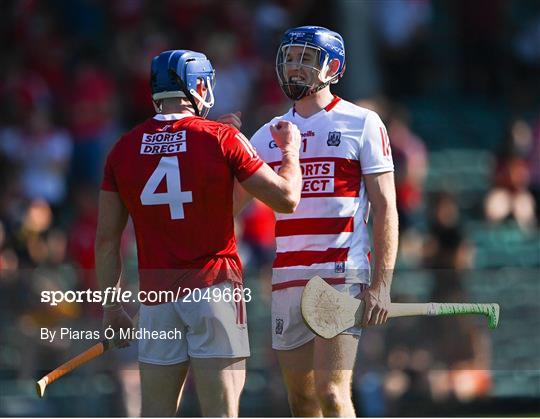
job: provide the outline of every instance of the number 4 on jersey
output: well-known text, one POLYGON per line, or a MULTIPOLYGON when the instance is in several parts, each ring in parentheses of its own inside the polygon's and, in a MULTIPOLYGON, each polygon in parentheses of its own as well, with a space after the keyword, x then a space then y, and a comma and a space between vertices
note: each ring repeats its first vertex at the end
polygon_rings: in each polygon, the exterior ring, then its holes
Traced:
POLYGON ((140 196, 142 205, 169 205, 171 219, 184 219, 184 211, 183 204, 192 202, 192 191, 182 191, 181 186, 180 171, 177 156, 172 157, 162 157, 157 167, 148 180, 140 196), (156 190, 164 177, 166 181, 166 192, 156 193, 156 190))

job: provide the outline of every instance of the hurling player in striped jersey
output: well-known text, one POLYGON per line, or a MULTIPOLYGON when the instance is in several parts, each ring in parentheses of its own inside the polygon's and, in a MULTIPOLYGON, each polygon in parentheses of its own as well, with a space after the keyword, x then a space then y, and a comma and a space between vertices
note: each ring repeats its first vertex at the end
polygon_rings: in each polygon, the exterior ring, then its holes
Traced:
MULTIPOLYGON (((276 350, 287 389, 290 407, 294 416, 355 416, 351 397, 352 376, 361 328, 352 328, 332 339, 325 340, 314 335, 303 322, 300 307, 302 290, 311 277, 319 275, 341 292, 364 299, 366 308, 362 322, 363 327, 383 324, 387 321, 391 283, 398 245, 398 226, 392 156, 386 128, 376 113, 348 102, 332 94, 329 86, 338 81, 345 71, 345 49, 342 37, 336 32, 318 26, 306 26, 290 29, 285 33, 277 53, 276 70, 281 88, 295 104, 286 114, 274 118, 255 133, 251 140, 260 157, 277 171, 281 168, 279 148, 272 138, 270 127, 279 121, 289 121, 298 126, 301 133, 300 159, 303 181, 301 201, 293 214, 277 214, 275 231, 277 248, 272 277, 272 346, 276 350), (372 259, 367 225, 370 208, 372 213, 374 254, 372 259)), ((237 187, 237 208, 242 208, 247 196, 237 187)))

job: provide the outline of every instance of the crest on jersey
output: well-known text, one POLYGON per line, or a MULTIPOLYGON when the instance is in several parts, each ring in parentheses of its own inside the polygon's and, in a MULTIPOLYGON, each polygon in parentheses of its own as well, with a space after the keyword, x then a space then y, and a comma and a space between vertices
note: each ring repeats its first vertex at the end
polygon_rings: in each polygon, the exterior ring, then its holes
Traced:
POLYGON ((340 142, 341 132, 337 131, 332 131, 328 133, 327 145, 330 146, 336 146, 336 147, 340 145, 340 142))
POLYGON ((339 262, 335 262, 335 273, 345 273, 345 262, 343 261, 339 262))
POLYGON ((283 331, 284 320, 279 318, 276 318, 275 334, 278 335, 282 335, 283 331))

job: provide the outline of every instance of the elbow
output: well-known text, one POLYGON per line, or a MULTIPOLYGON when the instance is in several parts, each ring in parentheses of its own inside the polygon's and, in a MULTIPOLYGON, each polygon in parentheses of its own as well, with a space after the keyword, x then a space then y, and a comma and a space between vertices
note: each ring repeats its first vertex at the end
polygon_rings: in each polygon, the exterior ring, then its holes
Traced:
POLYGON ((290 194, 284 198, 280 204, 276 211, 280 213, 290 214, 294 212, 298 206, 300 199, 300 195, 296 196, 295 194, 290 194))
POLYGON ((398 213, 396 205, 392 203, 380 205, 373 209, 373 217, 374 221, 379 220, 386 224, 399 224, 398 217, 398 213))
POLYGON ((371 207, 374 215, 379 214, 384 216, 389 215, 397 215, 397 207, 395 198, 391 199, 390 198, 386 199, 382 199, 372 203, 371 207))
POLYGON ((288 213, 294 213, 298 206, 300 202, 301 196, 299 192, 298 194, 294 194, 288 201, 288 204, 290 212, 288 213))
POLYGON ((286 214, 292 214, 296 210, 297 204, 295 204, 292 202, 288 202, 282 206, 278 212, 286 214))
POLYGON ((299 171, 299 176, 289 181, 284 189, 283 188, 282 207, 279 212, 289 214, 294 213, 300 202, 301 197, 302 183, 302 179, 299 171))

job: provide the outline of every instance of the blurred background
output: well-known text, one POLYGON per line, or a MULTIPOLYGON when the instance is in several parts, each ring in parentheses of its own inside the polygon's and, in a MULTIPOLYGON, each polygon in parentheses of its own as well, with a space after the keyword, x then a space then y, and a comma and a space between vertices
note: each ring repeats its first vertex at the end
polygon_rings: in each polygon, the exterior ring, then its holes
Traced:
MULTIPOLYGON (((216 104, 209 118, 228 112, 242 111, 243 131, 248 136, 274 116, 285 112, 290 104, 275 81, 274 56, 282 32, 293 25, 322 25, 340 32, 346 41, 347 71, 334 93, 379 113, 388 128, 394 158, 400 221, 400 254, 393 287, 393 301, 499 301, 503 312, 499 330, 488 331, 484 319, 465 317, 449 319, 400 319, 363 334, 353 386, 358 415, 425 416, 525 415, 540 413, 540 235, 538 226, 540 187, 540 3, 536 0, 410 0, 350 1, 271 0, 245 1, 194 0, 153 2, 148 0, 5 0, 1 7, 0 110, 0 416, 138 416, 139 404, 136 348, 111 352, 52 385, 43 401, 35 397, 34 380, 90 345, 88 340, 41 341, 39 327, 100 328, 101 312, 95 305, 62 304, 52 308, 40 302, 40 290, 94 290, 93 253, 97 197, 105 154, 121 133, 153 114, 148 78, 151 57, 166 49, 191 49, 206 52, 217 70, 216 104)), ((286 396, 270 341, 270 266, 274 250, 272 212, 257 202, 245 210, 237 226, 247 285, 256 299, 248 305, 251 352, 240 414, 252 416, 289 416, 286 396)), ((129 227, 122 243, 128 283, 137 286, 134 234, 129 227)), ((181 409, 182 415, 200 415, 190 378, 181 409)))

